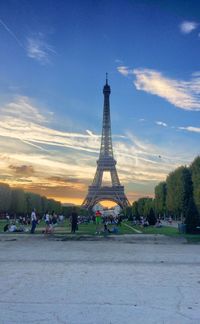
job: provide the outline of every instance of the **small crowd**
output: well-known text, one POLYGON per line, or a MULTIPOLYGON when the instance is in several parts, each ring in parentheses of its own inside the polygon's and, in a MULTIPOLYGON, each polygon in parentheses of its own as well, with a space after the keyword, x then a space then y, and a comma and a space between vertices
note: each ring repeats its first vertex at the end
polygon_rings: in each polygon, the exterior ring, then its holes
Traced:
MULTIPOLYGON (((40 222, 41 218, 38 217, 36 213, 36 209, 33 209, 30 216, 29 215, 25 216, 20 216, 17 218, 11 219, 9 215, 7 213, 6 215, 7 224, 4 226, 4 232, 24 232, 34 234, 37 226, 40 222)), ((63 224, 64 222, 64 216, 62 215, 57 215, 53 210, 51 214, 47 211, 43 217, 43 221, 44 220, 46 225, 44 230, 43 233, 53 233, 55 227, 59 224, 63 224)))

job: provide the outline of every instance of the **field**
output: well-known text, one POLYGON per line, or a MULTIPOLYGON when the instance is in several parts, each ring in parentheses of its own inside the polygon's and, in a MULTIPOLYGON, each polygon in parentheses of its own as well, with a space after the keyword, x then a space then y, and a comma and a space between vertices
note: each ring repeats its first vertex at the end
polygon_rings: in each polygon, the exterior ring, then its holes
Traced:
MULTIPOLYGON (((169 226, 164 226, 160 228, 156 228, 153 226, 144 227, 138 226, 132 226, 131 222, 125 221, 127 222, 122 222, 121 226, 117 227, 119 233, 109 233, 105 234, 103 231, 103 225, 102 223, 100 236, 116 234, 118 235, 129 234, 133 234, 137 235, 141 234, 161 234, 173 237, 185 237, 189 243, 200 243, 200 235, 182 234, 179 233, 177 228, 169 226)), ((87 224, 79 224, 75 236, 87 235, 95 235, 96 229, 96 225, 92 223, 87 224)), ((54 234, 63 235, 71 235, 71 227, 69 221, 65 220, 63 224, 60 224, 54 227, 54 234)), ((45 224, 43 220, 37 225, 35 234, 42 234, 45 229, 45 224)), ((0 220, 0 233, 3 233, 3 228, 7 222, 4 220, 0 220)), ((115 225, 109 225, 108 228, 112 231, 115 225)), ((28 234, 30 226, 25 226, 28 234)))

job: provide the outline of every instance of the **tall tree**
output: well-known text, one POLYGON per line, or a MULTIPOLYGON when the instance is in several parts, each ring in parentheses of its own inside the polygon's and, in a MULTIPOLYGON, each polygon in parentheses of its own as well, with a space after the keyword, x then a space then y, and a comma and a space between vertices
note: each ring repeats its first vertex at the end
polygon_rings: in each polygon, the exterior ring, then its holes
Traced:
POLYGON ((12 213, 18 214, 22 214, 26 213, 27 207, 26 197, 24 192, 23 189, 19 188, 13 188, 11 192, 11 204, 10 209, 12 213))
POLYGON ((178 217, 180 220, 181 216, 185 218, 186 210, 187 210, 189 201, 192 195, 192 181, 190 169, 184 166, 181 166, 174 171, 169 174, 166 181, 167 185, 167 193, 166 202, 168 211, 172 213, 178 217))
POLYGON ((139 219, 138 204, 137 200, 136 202, 135 200, 132 205, 132 211, 133 217, 136 217, 134 218, 139 219))
POLYGON ((6 212, 10 209, 11 199, 11 187, 10 189, 9 185, 2 183, 0 183, 0 211, 5 212, 6 212))
POLYGON ((155 216, 155 214, 153 208, 149 208, 151 209, 149 210, 147 215, 147 219, 149 223, 149 225, 155 225, 157 220, 155 216))
POLYGON ((42 214, 42 199, 40 195, 38 194, 33 193, 29 192, 27 192, 25 193, 27 204, 27 212, 30 214, 33 209, 36 209, 36 213, 42 214))
POLYGON ((137 203, 137 207, 138 213, 140 216, 145 216, 145 218, 148 214, 151 208, 153 208, 153 199, 148 197, 144 197, 139 199, 138 199, 137 203))
POLYGON ((199 156, 195 158, 190 167, 192 174, 193 192, 194 202, 198 211, 199 216, 200 214, 200 156, 199 156))
POLYGON ((155 211, 157 215, 164 215, 166 212, 166 202, 167 190, 167 186, 166 182, 160 182, 155 188, 155 211))
POLYGON ((200 225, 199 220, 198 212, 196 206, 194 202, 193 197, 190 197, 186 211, 185 216, 186 232, 189 233, 196 233, 197 231, 197 226, 200 225))

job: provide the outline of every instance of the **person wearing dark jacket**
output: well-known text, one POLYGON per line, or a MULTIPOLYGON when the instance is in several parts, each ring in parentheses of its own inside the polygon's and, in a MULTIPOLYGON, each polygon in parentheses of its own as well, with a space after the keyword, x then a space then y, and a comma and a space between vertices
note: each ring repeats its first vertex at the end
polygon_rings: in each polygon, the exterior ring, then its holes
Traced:
POLYGON ((71 233, 75 233, 76 229, 77 229, 78 217, 76 210, 76 208, 73 208, 73 210, 71 216, 71 233))

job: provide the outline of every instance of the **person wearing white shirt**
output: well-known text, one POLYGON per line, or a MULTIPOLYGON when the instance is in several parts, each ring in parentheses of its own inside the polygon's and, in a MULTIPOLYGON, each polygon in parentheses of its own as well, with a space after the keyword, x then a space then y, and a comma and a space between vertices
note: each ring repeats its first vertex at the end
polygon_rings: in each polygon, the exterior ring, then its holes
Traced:
POLYGON ((35 229, 37 224, 37 221, 36 212, 34 208, 31 214, 31 225, 32 223, 31 232, 29 233, 34 234, 35 233, 35 229))

